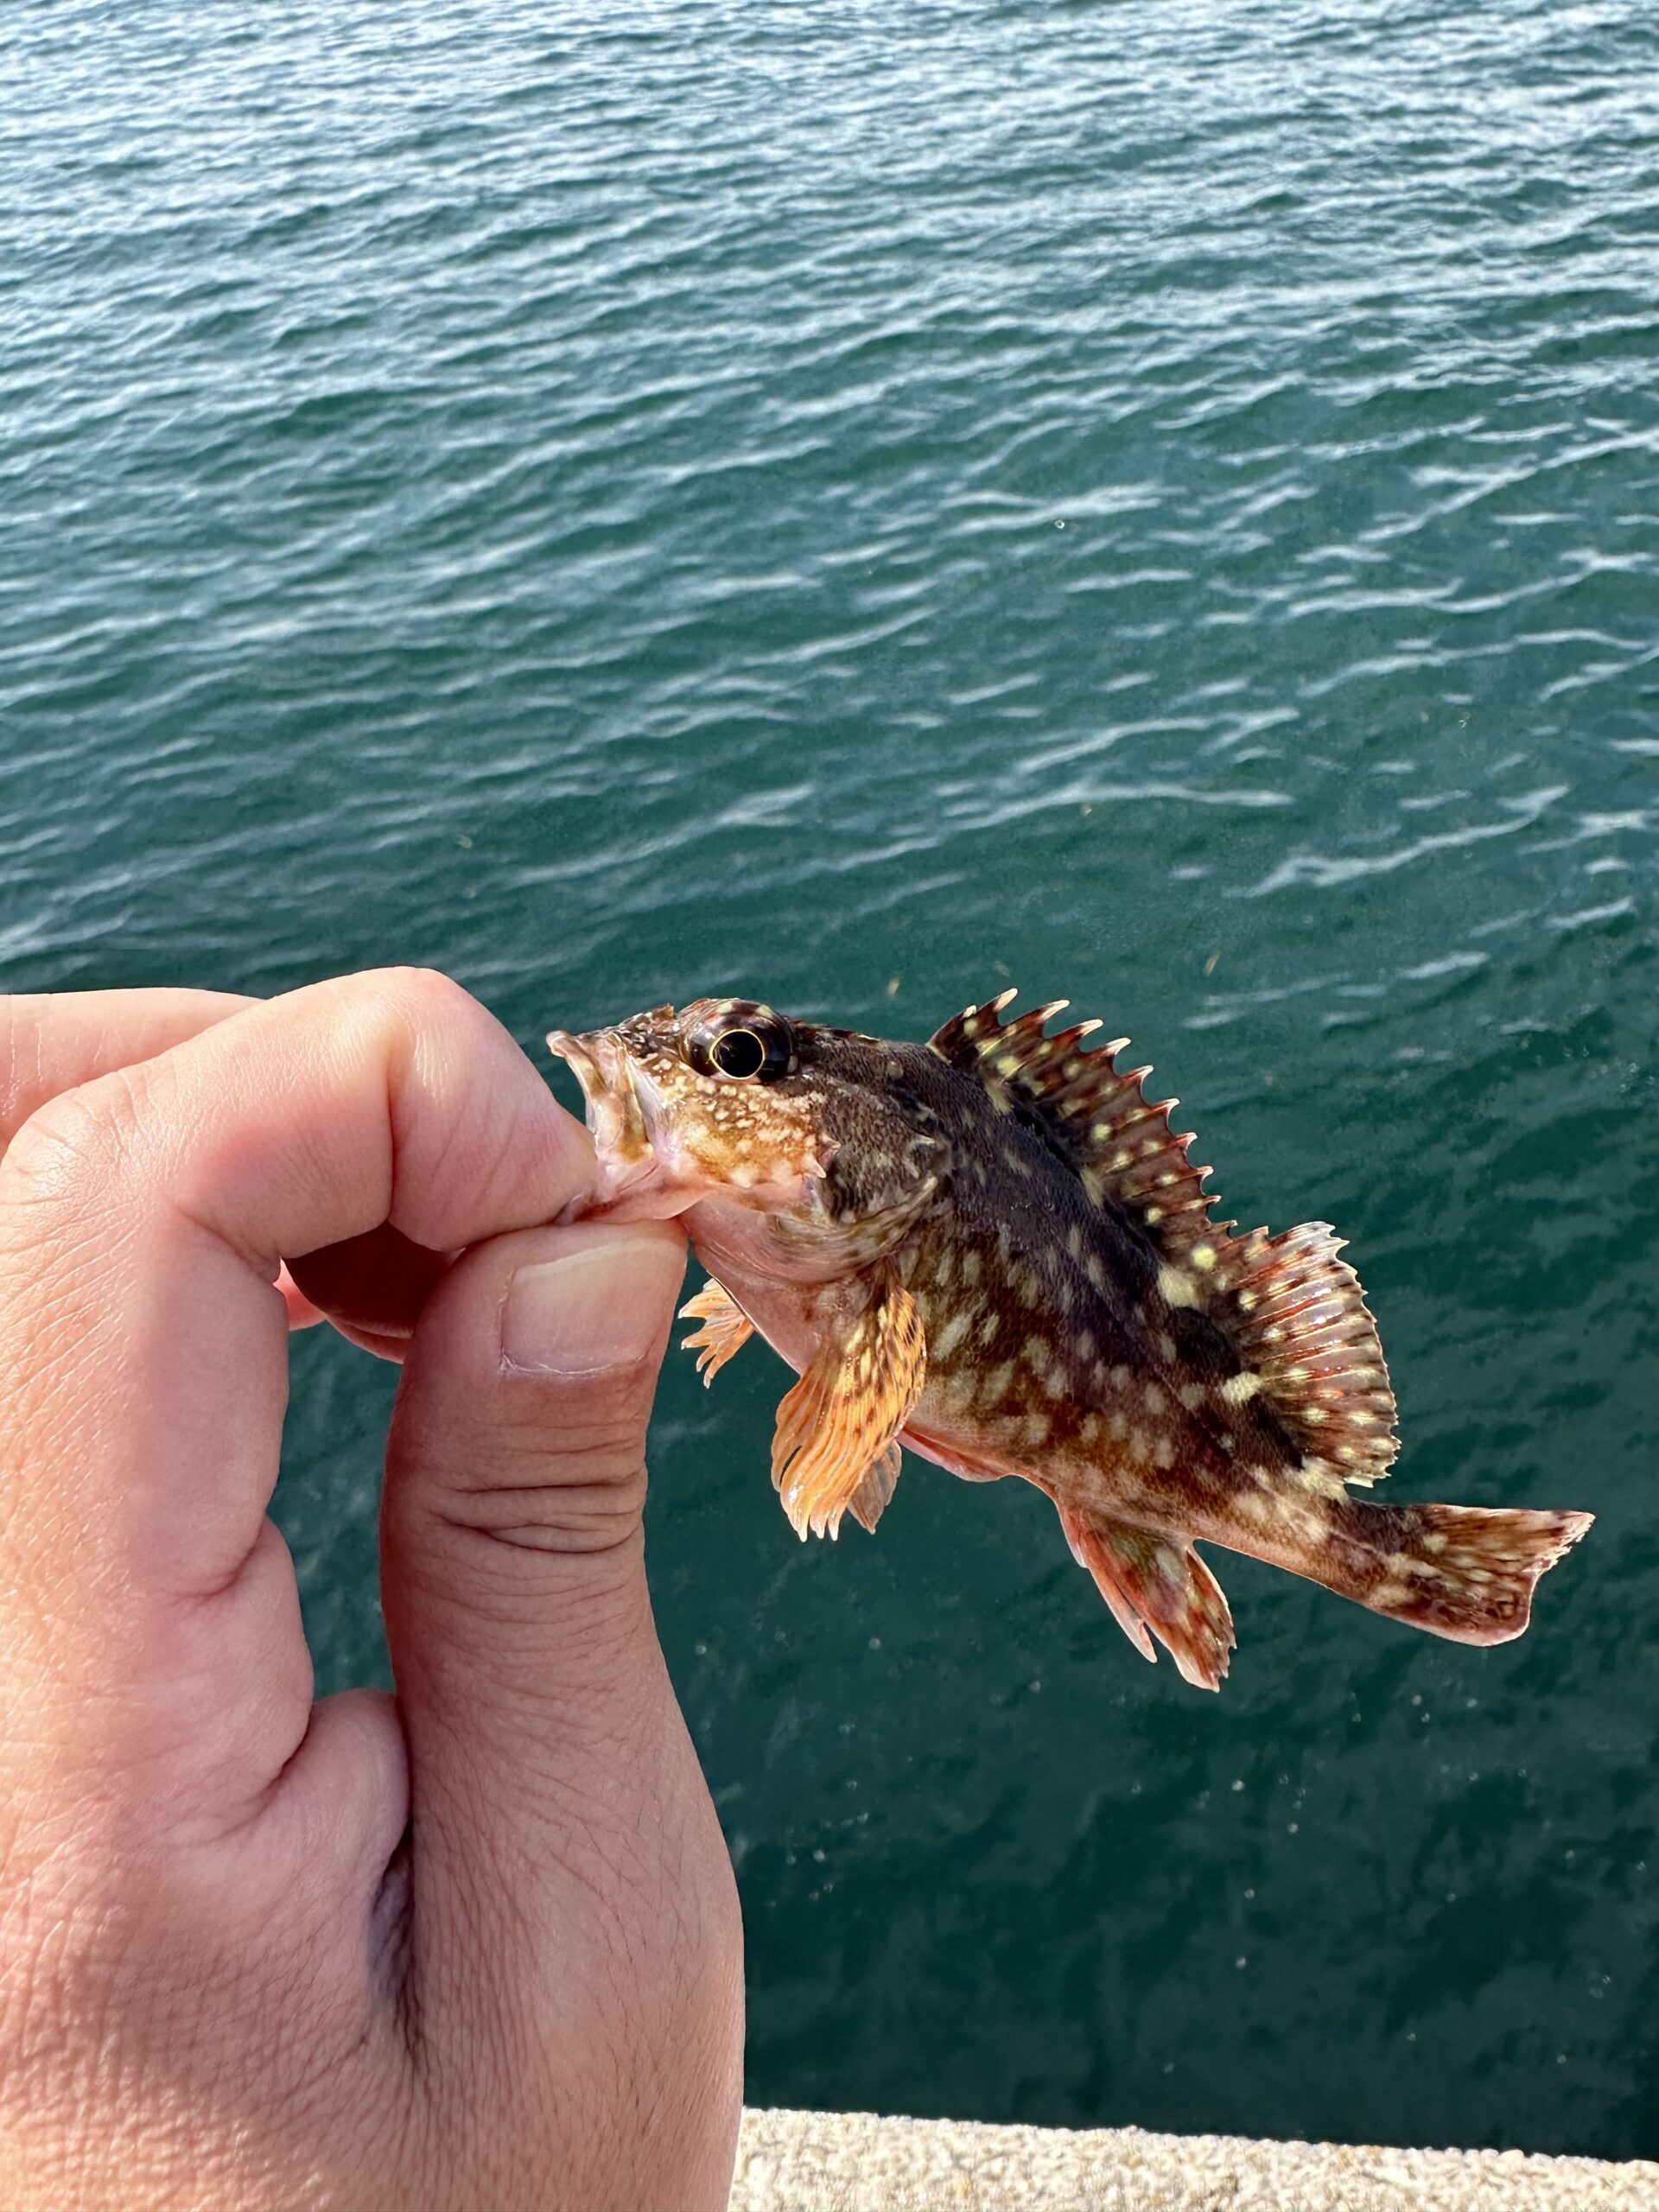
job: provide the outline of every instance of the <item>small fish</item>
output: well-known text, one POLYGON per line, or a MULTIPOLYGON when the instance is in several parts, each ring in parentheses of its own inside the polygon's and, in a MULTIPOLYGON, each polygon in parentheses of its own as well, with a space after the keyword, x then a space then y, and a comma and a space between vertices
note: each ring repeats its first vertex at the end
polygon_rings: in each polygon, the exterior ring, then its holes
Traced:
POLYGON ((970 1482, 1018 1475, 1052 1498, 1069 1545, 1130 1639, 1149 1661, 1158 1639, 1190 1683, 1217 1688, 1234 1643, 1230 1610, 1195 1539, 1268 1560, 1393 1618, 1466 1643, 1499 1643, 1524 1631, 1535 1580, 1592 1525, 1587 1513, 1365 1503, 1350 1491, 1385 1474, 1395 1453, 1395 1404, 1375 1324, 1328 1224, 1235 1235, 1167 1116, 1144 1092, 1149 1069, 1117 1070, 1125 1039, 1085 1050, 1095 1020, 1046 1033, 1065 1000, 1005 1020, 1009 990, 915 1044, 790 1020, 757 1001, 723 998, 658 1008, 591 1034, 549 1037, 581 1079, 600 1166, 586 1217, 684 1219, 711 1279, 685 1308, 705 1382, 758 1331, 798 1375, 777 1413, 772 1475, 796 1532, 836 1535, 846 1513, 873 1531, 899 1478, 901 1445, 970 1482))

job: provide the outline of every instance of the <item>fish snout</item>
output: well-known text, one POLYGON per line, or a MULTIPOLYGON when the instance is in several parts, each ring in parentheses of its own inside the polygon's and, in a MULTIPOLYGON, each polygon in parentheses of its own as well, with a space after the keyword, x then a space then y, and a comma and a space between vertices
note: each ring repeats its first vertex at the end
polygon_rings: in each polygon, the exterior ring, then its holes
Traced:
POLYGON ((670 1195, 668 1179, 655 1148, 640 1096, 640 1071, 618 1031, 611 1029, 578 1034, 556 1029, 547 1035, 549 1048, 571 1067, 582 1090, 588 1126, 595 1143, 596 1173, 591 1192, 566 1209, 564 1217, 626 1219, 664 1217, 682 1210, 690 1195, 675 1204, 670 1195))

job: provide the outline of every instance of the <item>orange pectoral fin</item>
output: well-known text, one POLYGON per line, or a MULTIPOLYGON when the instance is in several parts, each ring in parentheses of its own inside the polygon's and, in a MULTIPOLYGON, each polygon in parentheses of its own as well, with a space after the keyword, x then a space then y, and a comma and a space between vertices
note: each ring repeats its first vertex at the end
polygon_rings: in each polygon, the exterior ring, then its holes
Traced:
POLYGON ((1102 1517, 1080 1516, 1063 1505, 1059 1509, 1064 1530, 1075 1558, 1090 1572, 1121 1626, 1147 1660, 1156 1658, 1147 1630, 1169 1649, 1182 1676, 1195 1686, 1217 1690, 1226 1672, 1233 1639, 1231 1617, 1223 1592, 1192 1548, 1135 1525, 1102 1517))
POLYGON ((721 1367, 747 1342, 754 1326, 718 1281, 712 1278, 680 1310, 678 1318, 700 1319, 703 1325, 683 1339, 682 1349, 700 1349, 696 1369, 707 1387, 721 1367))
POLYGON ((887 1457, 923 1389, 926 1360, 922 1326, 913 1299, 893 1277, 883 1275, 861 1313, 844 1329, 826 1338, 810 1364, 779 1405, 772 1455, 772 1478, 796 1534, 837 1535, 842 1513, 849 1510, 869 1529, 886 1503, 899 1471, 887 1457))

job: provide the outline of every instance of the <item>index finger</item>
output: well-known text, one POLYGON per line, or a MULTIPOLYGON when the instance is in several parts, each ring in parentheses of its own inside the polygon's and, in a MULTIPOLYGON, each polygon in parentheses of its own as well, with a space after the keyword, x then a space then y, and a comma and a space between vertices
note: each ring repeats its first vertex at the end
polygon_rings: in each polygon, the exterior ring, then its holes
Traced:
POLYGON ((317 985, 245 1009, 158 1056, 57 1096, 23 1124, 0 1164, 0 1396, 13 1412, 1 1440, 0 1584, 12 1586, 24 1637, 41 1643, 40 1679, 84 1695, 124 1669, 127 1679, 192 1677, 223 1700, 243 1695, 251 1670, 270 1683, 308 1681, 289 1566, 261 1535, 276 1478, 286 1386, 286 1313, 273 1285, 279 1262, 391 1224, 419 1243, 446 1251, 548 1220, 588 1183, 592 1146, 505 1030, 454 982, 421 971, 390 971, 317 985), (214 1630, 245 1573, 262 1587, 257 1633, 226 1627, 236 1649, 214 1644, 214 1630))

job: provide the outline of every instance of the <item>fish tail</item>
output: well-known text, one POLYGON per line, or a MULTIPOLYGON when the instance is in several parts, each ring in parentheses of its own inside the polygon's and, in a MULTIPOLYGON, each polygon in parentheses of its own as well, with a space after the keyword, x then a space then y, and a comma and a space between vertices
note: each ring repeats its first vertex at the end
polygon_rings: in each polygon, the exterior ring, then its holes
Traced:
POLYGON ((1497 1644, 1518 1637, 1528 1627, 1534 1589, 1541 1576, 1585 1535, 1593 1518, 1590 1513, 1433 1504, 1386 1508, 1347 1497, 1334 1505, 1329 1541, 1317 1556, 1295 1562, 1294 1569, 1381 1614, 1452 1640, 1474 1644, 1497 1644))

